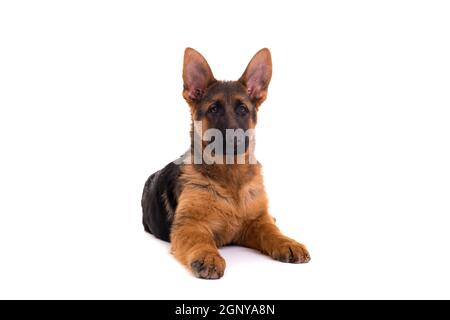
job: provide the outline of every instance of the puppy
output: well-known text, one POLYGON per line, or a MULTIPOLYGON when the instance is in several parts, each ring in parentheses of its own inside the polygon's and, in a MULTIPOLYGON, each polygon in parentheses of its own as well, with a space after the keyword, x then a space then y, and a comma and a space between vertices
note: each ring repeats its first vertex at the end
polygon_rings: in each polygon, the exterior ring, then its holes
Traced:
POLYGON ((307 263, 311 258, 304 245, 282 234, 268 211, 268 202, 261 173, 261 165, 254 160, 252 143, 255 139, 251 133, 257 123, 257 111, 266 98, 272 71, 271 55, 269 49, 262 49, 253 57, 240 79, 236 81, 220 81, 216 80, 205 58, 192 48, 187 48, 184 55, 183 76, 184 85, 183 96, 190 108, 192 121, 191 138, 191 147, 183 157, 150 176, 145 184, 142 198, 143 222, 145 230, 160 239, 171 242, 171 249, 176 259, 192 271, 195 276, 206 279, 217 279, 223 276, 226 264, 217 248, 229 244, 239 245, 255 249, 279 261, 293 263, 307 263))

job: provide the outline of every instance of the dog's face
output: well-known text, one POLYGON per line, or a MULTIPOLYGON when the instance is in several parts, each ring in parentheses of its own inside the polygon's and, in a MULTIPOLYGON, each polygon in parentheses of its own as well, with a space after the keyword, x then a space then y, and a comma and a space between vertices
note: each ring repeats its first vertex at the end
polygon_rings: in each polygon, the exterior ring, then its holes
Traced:
POLYGON ((184 55, 183 77, 184 85, 183 96, 191 107, 192 120, 201 122, 203 133, 210 128, 221 132, 223 139, 223 154, 238 153, 240 149, 247 152, 249 143, 247 134, 242 138, 237 135, 231 146, 230 139, 226 139, 228 131, 240 129, 244 132, 255 127, 257 119, 257 110, 266 97, 272 71, 271 57, 268 49, 262 49, 254 56, 239 80, 235 81, 220 81, 216 80, 205 58, 199 53, 193 49, 187 48, 184 55), (239 146, 245 143, 243 149, 239 146))

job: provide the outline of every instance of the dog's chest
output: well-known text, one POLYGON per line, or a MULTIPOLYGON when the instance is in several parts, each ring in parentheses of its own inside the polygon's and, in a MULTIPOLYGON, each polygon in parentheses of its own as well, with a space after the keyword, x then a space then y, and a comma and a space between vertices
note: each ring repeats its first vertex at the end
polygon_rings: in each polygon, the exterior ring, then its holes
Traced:
POLYGON ((262 186, 251 184, 244 187, 240 190, 239 195, 237 201, 237 209, 241 211, 244 216, 249 218, 253 218, 253 216, 258 214, 265 206, 266 197, 265 196, 265 192, 262 186))
POLYGON ((215 236, 216 242, 220 245, 231 243, 241 231, 246 222, 254 219, 264 211, 267 205, 267 202, 265 192, 262 186, 250 184, 243 187, 235 194, 232 192, 225 192, 222 190, 221 196, 216 197, 216 203, 212 205, 215 207, 219 207, 223 210, 217 211, 217 219, 211 219, 211 227, 215 236))
POLYGON ((266 206, 266 198, 265 191, 262 184, 254 183, 249 183, 236 190, 230 188, 226 189, 218 188, 213 191, 217 196, 215 200, 220 207, 226 207, 229 209, 224 211, 228 212, 230 216, 235 216, 239 219, 253 218, 266 206))

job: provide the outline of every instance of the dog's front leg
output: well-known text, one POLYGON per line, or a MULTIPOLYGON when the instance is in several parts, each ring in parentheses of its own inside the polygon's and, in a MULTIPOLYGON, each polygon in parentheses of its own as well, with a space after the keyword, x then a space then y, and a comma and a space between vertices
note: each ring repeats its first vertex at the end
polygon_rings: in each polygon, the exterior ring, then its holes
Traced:
POLYGON ((248 222, 245 226, 239 238, 238 243, 244 246, 258 250, 267 255, 279 261, 293 263, 306 263, 310 261, 310 256, 305 246, 302 244, 294 240, 283 235, 275 224, 274 219, 267 213, 265 213, 256 219, 248 222))
POLYGON ((191 270, 195 276, 205 279, 217 279, 223 276, 225 268, 225 260, 220 256, 212 233, 207 226, 193 219, 179 219, 174 225, 171 234, 172 252, 177 259, 191 270))

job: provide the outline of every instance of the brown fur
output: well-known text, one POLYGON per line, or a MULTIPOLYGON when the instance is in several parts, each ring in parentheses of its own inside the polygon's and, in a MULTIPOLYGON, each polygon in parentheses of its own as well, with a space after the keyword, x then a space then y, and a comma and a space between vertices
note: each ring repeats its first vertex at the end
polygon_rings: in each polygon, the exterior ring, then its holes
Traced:
MULTIPOLYGON (((172 252, 177 259, 191 270, 197 277, 212 279, 219 278, 224 274, 225 260, 220 256, 218 248, 228 244, 235 244, 253 248, 282 262, 303 263, 308 262, 310 258, 305 246, 283 235, 268 212, 268 199, 264 188, 260 163, 256 164, 221 164, 207 165, 184 164, 179 179, 181 190, 171 232, 172 252)), ((271 66, 270 52, 266 49, 261 50, 252 60, 240 80, 230 85, 215 80, 207 63, 199 53, 192 49, 186 49, 183 73, 184 85, 183 95, 190 106, 193 120, 200 117, 205 128, 211 127, 207 118, 199 116, 211 101, 219 99, 240 99, 250 106, 257 109, 266 97, 267 89, 272 71, 271 66), (215 85, 223 85, 216 91, 211 91, 215 85), (251 78, 255 73, 257 78, 251 78)), ((254 128, 256 124, 256 119, 249 118, 247 127, 254 128)))

